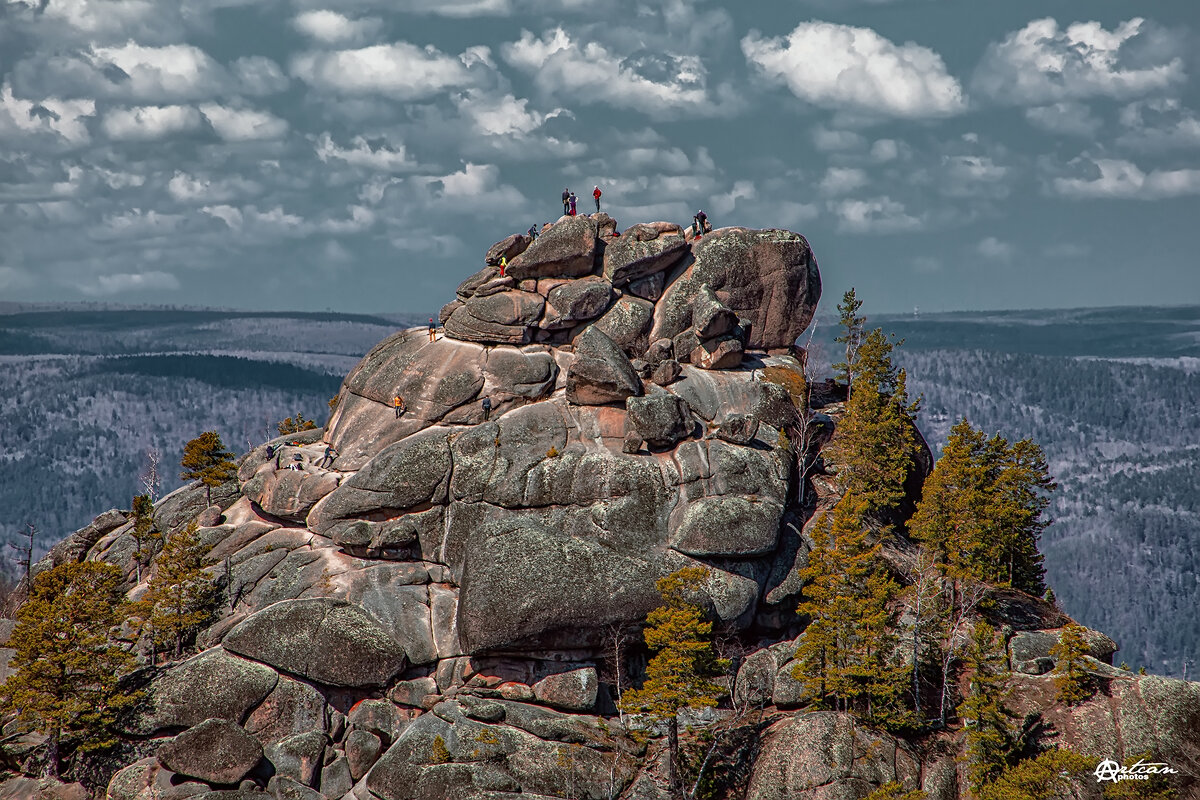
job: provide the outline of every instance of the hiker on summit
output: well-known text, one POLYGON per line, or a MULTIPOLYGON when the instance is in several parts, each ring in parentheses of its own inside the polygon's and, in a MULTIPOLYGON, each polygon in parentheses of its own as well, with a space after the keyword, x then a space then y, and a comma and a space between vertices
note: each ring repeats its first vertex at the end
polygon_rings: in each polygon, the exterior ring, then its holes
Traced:
POLYGON ((597 184, 596 186, 594 186, 593 196, 595 200, 596 208, 596 212, 599 213, 601 209, 600 199, 603 194, 597 184))
POLYGON ((336 450, 331 444, 327 444, 325 448, 323 456, 316 466, 326 468, 330 468, 337 456, 336 450))
POLYGON ((562 195, 563 208, 564 208, 563 214, 568 216, 569 212, 569 202, 572 194, 568 188, 564 188, 562 195))
POLYGON ((576 195, 572 192, 569 196, 569 216, 576 216, 577 200, 576 195))
POLYGON ((404 400, 398 393, 393 399, 393 406, 395 410, 395 415, 396 419, 399 419, 406 409, 406 405, 404 400))
POLYGON ((698 238, 706 231, 707 216, 703 210, 698 210, 693 219, 693 232, 695 237, 698 238))
POLYGON ((429 318, 428 330, 429 336, 429 341, 434 343, 436 336, 436 324, 433 318, 429 318))
POLYGON ((536 223, 531 225, 526 234, 531 238, 531 242, 537 240, 539 233, 536 223))
POLYGON ((499 263, 499 275, 502 279, 505 275, 508 264, 506 256, 501 255, 499 263))

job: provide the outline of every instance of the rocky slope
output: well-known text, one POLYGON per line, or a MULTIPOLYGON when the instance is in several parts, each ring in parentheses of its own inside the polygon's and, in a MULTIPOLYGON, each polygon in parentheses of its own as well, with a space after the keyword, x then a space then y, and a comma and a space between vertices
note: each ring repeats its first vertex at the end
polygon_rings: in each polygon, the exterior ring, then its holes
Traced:
MULTIPOLYGON (((184 797, 379 800, 546 798, 666 798, 660 746, 629 734, 615 710, 606 642, 615 630, 634 631, 658 601, 654 580, 691 563, 709 567, 706 601, 721 633, 746 651, 725 707, 700 722, 726 726, 732 746, 721 749, 728 798, 857 798, 890 779, 943 800, 964 796, 959 740, 951 733, 910 741, 862 729, 842 714, 801 712, 790 662, 799 628, 795 610, 807 548, 804 523, 836 500, 835 463, 813 478, 801 505, 795 456, 777 445, 798 414, 785 387, 763 377, 800 371, 791 345, 810 322, 821 292, 817 265, 803 236, 780 230, 721 229, 695 240, 670 223, 638 224, 618 234, 615 220, 599 215, 561 218, 533 242, 518 234, 497 243, 443 311, 444 333, 431 343, 424 328, 400 332, 377 345, 347 377, 327 428, 277 440, 243 457, 236 480, 214 492, 210 507, 200 486, 186 487, 158 502, 155 518, 169 532, 197 520, 225 598, 220 617, 199 636, 197 656, 146 672, 147 704, 127 725, 124 764, 107 788, 111 800, 184 797), (398 418, 390 402, 399 393, 407 408, 398 418), (338 451, 331 465, 322 460, 327 443, 338 451)), ((1200 685, 1127 674, 1108 666, 1115 644, 1093 634, 1094 670, 1111 678, 1107 694, 1069 711, 1049 703, 1049 650, 1067 618, 1040 601, 1014 594, 997 597, 997 621, 1007 626, 1022 711, 1040 712, 1059 740, 1104 758, 1151 753, 1189 775, 1200 774, 1200 685)), ((101 559, 125 568, 135 597, 131 522, 113 510, 55 548, 38 569, 68 560, 101 559)), ((819 448, 833 431, 841 408, 835 386, 821 397, 819 448)), ((903 541, 887 553, 901 576, 913 553, 903 541)), ((922 442, 912 482, 914 496, 931 465, 922 442)))

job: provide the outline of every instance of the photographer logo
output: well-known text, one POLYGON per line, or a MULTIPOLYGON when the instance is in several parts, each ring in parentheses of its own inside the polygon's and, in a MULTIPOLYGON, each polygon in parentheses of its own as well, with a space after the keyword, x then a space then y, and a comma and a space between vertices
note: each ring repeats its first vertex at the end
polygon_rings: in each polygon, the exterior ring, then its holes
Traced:
POLYGON ((1156 774, 1178 774, 1178 771, 1163 763, 1147 763, 1141 760, 1130 766, 1122 766, 1110 759, 1106 759, 1097 766, 1094 773, 1098 783, 1109 781, 1116 782, 1128 780, 1149 780, 1150 776, 1156 774))

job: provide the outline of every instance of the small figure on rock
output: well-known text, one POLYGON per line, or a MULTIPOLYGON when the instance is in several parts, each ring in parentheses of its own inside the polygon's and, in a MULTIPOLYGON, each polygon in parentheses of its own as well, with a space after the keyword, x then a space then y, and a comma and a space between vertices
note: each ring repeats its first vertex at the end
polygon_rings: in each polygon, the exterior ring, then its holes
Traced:
POLYGON ((536 224, 531 225, 526 234, 530 237, 531 241, 535 241, 538 237, 539 233, 536 224))
POLYGON ((325 468, 331 467, 333 462, 337 456, 336 450, 331 444, 327 444, 322 459, 318 462, 318 466, 325 468))
POLYGON ((302 461, 303 457, 300 453, 296 453, 293 457, 293 462, 289 468, 298 471, 302 471, 303 467, 302 461))
POLYGON ((482 407, 484 421, 488 421, 490 419, 490 415, 492 408, 492 402, 489 396, 485 396, 482 401, 481 407, 482 407))
POLYGON ((436 331, 437 325, 433 318, 429 318, 428 330, 429 336, 429 341, 434 343, 436 336, 436 331))
POLYGON ((577 202, 576 195, 572 192, 569 197, 569 216, 576 216, 577 202))
POLYGON ((278 471, 280 467, 278 449, 273 445, 268 445, 266 449, 266 455, 268 460, 275 459, 275 466, 278 471))
POLYGON ((404 400, 398 393, 393 399, 393 405, 395 412, 395 416, 398 420, 407 408, 404 400))
POLYGON ((564 188, 562 195, 563 209, 563 214, 568 216, 569 212, 570 199, 572 195, 568 188, 564 188))
POLYGON ((596 212, 599 213, 601 209, 601 205, 600 200, 602 193, 598 185, 594 186, 593 196, 595 200, 596 212))
POLYGON ((499 262, 499 275, 502 279, 505 275, 508 264, 506 256, 502 255, 499 262))
POLYGON ((703 210, 698 210, 693 219, 693 231, 695 238, 700 238, 706 230, 707 216, 703 210))

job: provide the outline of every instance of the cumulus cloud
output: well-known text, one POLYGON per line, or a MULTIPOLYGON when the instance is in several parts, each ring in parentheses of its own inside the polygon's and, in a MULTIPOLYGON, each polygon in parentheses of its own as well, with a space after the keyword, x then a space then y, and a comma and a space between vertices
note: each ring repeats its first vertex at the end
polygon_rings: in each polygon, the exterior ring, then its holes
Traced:
POLYGON ((882 196, 865 200, 857 199, 848 199, 830 204, 830 210, 838 217, 840 231, 852 233, 889 233, 915 230, 922 226, 921 220, 908 213, 903 203, 886 196, 882 196))
POLYGON ((961 155, 947 155, 942 157, 941 172, 943 178, 942 191, 951 197, 1002 197, 1008 194, 1012 169, 996 162, 992 156, 975 154, 963 154, 961 155))
POLYGON ((278 139, 286 135, 288 131, 288 122, 268 112, 251 109, 237 109, 213 103, 200 105, 200 110, 214 130, 223 140, 233 142, 278 139))
POLYGON ((976 247, 976 252, 986 258, 997 261, 1006 262, 1010 260, 1015 253, 1015 249, 1012 244, 1001 240, 993 236, 988 236, 981 240, 976 247))
POLYGON ((875 161, 881 163, 885 163, 896 160, 900 154, 900 143, 893 139, 879 139, 874 142, 870 151, 871 158, 875 161))
POLYGON ((826 195, 836 195, 845 194, 867 185, 868 181, 867 175, 864 170, 857 168, 830 167, 819 185, 821 192, 826 195))
POLYGON ((383 20, 377 17, 368 17, 357 19, 351 19, 337 12, 325 9, 302 12, 292 19, 292 24, 295 29, 309 37, 327 44, 360 44, 376 37, 383 28, 383 20))
POLYGON ((1092 138, 1098 133, 1102 125, 1101 121, 1093 114, 1089 106, 1083 103, 1064 101, 1045 106, 1032 107, 1025 110, 1025 118, 1034 126, 1056 135, 1068 135, 1092 138))
POLYGON ((540 127, 549 119, 560 116, 573 116, 565 108, 556 108, 544 114, 528 108, 528 99, 517 99, 512 93, 497 97, 479 90, 470 90, 456 97, 456 103, 461 112, 471 119, 477 131, 485 135, 495 135, 528 134, 540 127))
POLYGON ((279 65, 271 59, 261 56, 250 56, 237 59, 232 65, 233 74, 237 84, 237 89, 242 93, 252 95, 267 95, 283 91, 289 86, 289 80, 279 65))
POLYGON ((861 135, 852 131, 831 129, 818 125, 813 128, 812 133, 813 143, 817 150, 824 152, 833 152, 864 149, 868 140, 861 135))
POLYGON ((405 147, 402 143, 393 146, 383 141, 373 142, 362 136, 357 136, 352 139, 349 147, 337 146, 328 130, 318 137, 316 144, 316 153, 321 162, 328 162, 332 159, 341 161, 354 166, 385 172, 407 171, 415 167, 415 162, 409 159, 405 147))
POLYGON ((144 46, 131 41, 121 46, 94 48, 90 55, 92 65, 103 72, 116 88, 115 93, 132 99, 151 101, 174 101, 207 98, 219 91, 226 79, 225 70, 200 48, 186 44, 176 44, 159 47, 144 46))
POLYGON ((142 141, 158 139, 196 130, 201 125, 201 116, 194 107, 181 105, 147 106, 112 109, 105 114, 101 124, 102 129, 108 137, 115 140, 142 141))
POLYGON ((448 55, 431 46, 422 48, 406 42, 398 42, 355 49, 303 53, 291 60, 291 74, 317 89, 356 94, 385 93, 395 100, 413 100, 428 97, 448 89, 468 86, 476 82, 465 57, 448 55))
POLYGON ((167 189, 172 198, 183 203, 213 203, 226 202, 248 195, 258 193, 262 188, 257 182, 234 175, 225 177, 201 177, 177 170, 167 184, 167 189))
POLYGON ((1120 145, 1147 151, 1200 147, 1200 120, 1194 112, 1184 107, 1177 98, 1157 98, 1131 103, 1122 109, 1119 115, 1119 121, 1124 130, 1117 140, 1120 145))
POLYGON ((717 97, 711 97, 707 87, 707 72, 697 56, 664 53, 636 58, 623 58, 595 41, 581 42, 575 40, 560 26, 538 37, 524 29, 519 40, 505 45, 501 50, 504 59, 512 66, 530 75, 540 90, 551 95, 570 94, 575 102, 603 102, 616 107, 629 108, 653 115, 663 115, 685 111, 701 115, 727 112, 737 105, 723 88, 717 97))
POLYGON ((466 163, 461 171, 442 176, 423 178, 422 182, 430 193, 431 200, 440 206, 462 212, 493 211, 503 209, 510 213, 517 212, 525 208, 528 200, 516 188, 501 182, 499 168, 495 165, 466 163))
POLYGON ((271 240, 287 235, 305 233, 304 220, 301 216, 286 212, 279 206, 262 211, 255 205, 239 207, 228 204, 217 204, 200 208, 202 212, 225 223, 230 230, 240 234, 246 239, 271 240))
POLYGON ((784 85, 799 99, 822 107, 910 118, 948 116, 964 111, 965 102, 961 86, 948 72, 940 56, 931 49, 909 42, 899 46, 870 29, 817 21, 802 23, 785 37, 765 38, 755 30, 741 40, 743 54, 767 79, 784 85))
POLYGON ((1049 184, 1052 192, 1064 197, 1083 199, 1103 198, 1116 199, 1156 200, 1200 194, 1200 169, 1153 170, 1147 173, 1132 162, 1116 159, 1093 159, 1082 157, 1071 162, 1068 166, 1080 175, 1056 177, 1049 184))
POLYGON ((1024 28, 1008 35, 1004 40, 989 45, 975 73, 973 85, 977 91, 997 101, 1023 105, 1042 105, 1097 96, 1128 97, 1163 90, 1185 80, 1184 62, 1179 54, 1181 44, 1175 35, 1152 25, 1142 18, 1134 18, 1120 24, 1110 31, 1097 22, 1078 22, 1061 29, 1054 18, 1033 20, 1024 28))
POLYGON ((84 117, 95 116, 95 102, 90 99, 71 99, 67 100, 51 97, 35 102, 15 97, 10 85, 6 82, 0 88, 0 135, 7 129, 18 134, 32 135, 49 133, 59 137, 68 145, 83 145, 91 139, 84 117))

